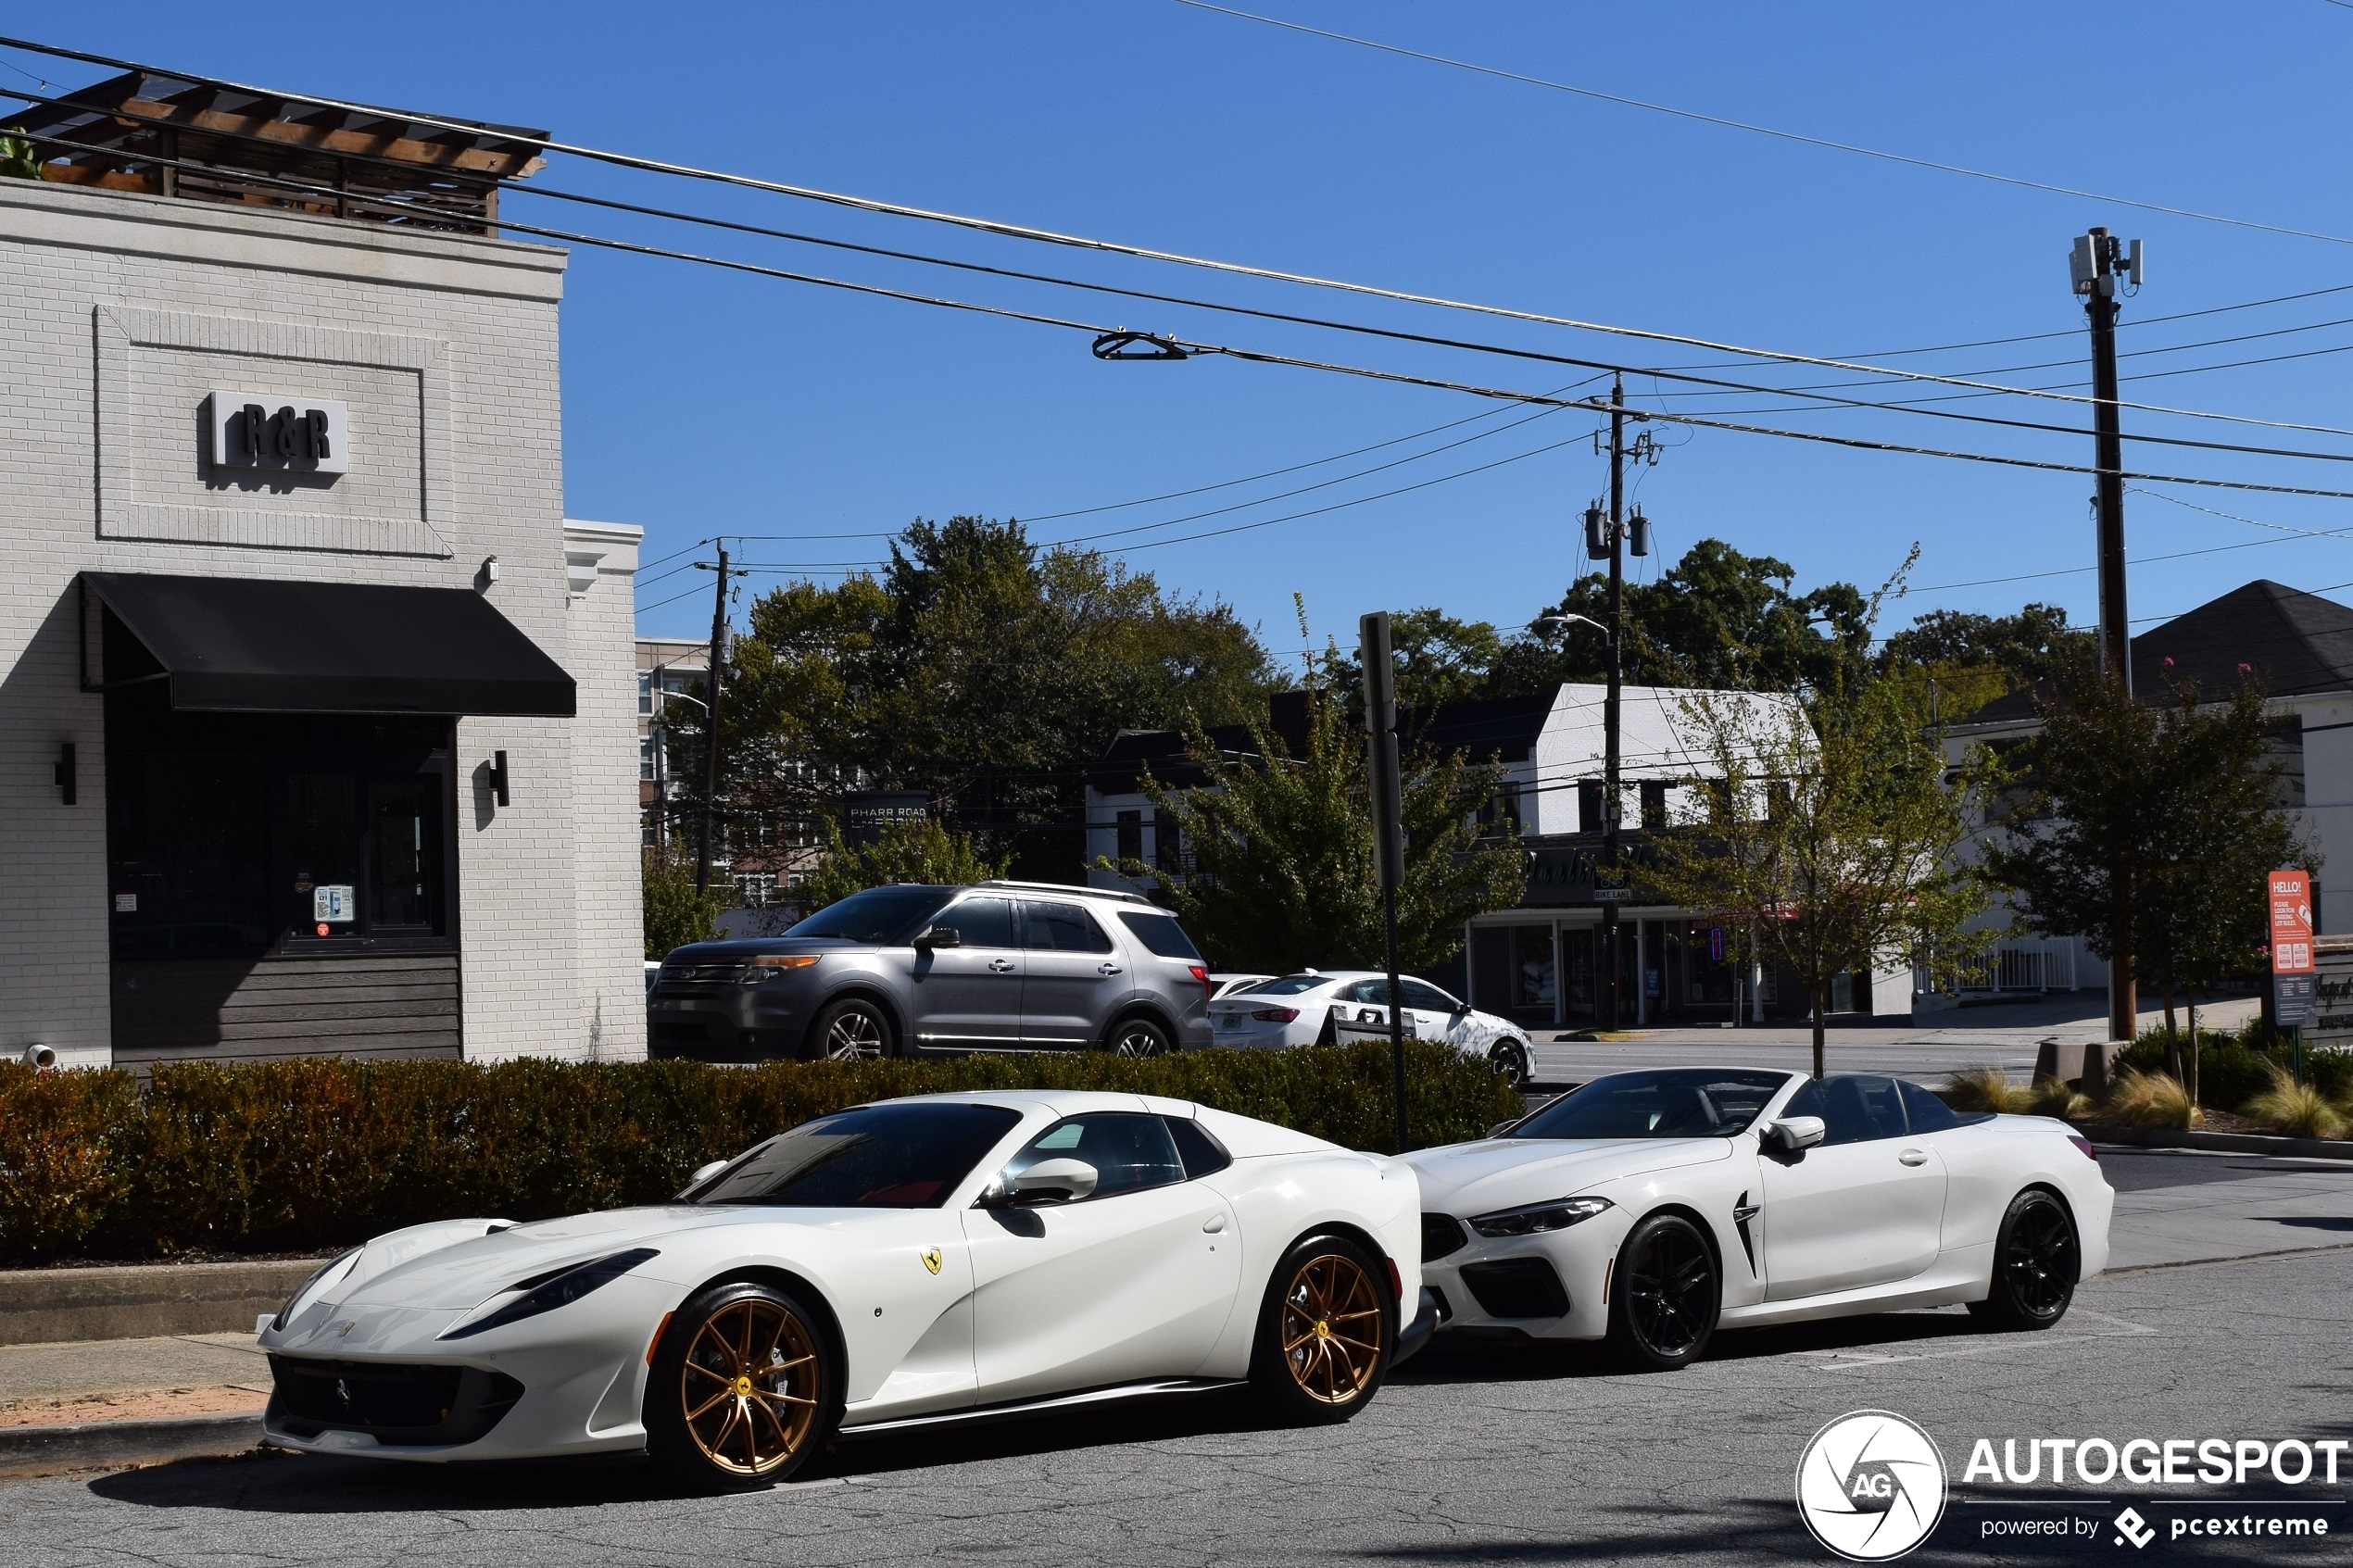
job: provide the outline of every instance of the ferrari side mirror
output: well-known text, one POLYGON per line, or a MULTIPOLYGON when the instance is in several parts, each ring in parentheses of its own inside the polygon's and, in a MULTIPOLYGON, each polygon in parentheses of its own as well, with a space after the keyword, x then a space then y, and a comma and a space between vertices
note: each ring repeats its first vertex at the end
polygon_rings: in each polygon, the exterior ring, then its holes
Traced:
POLYGON ((727 1168, 731 1161, 727 1160, 718 1160, 699 1166, 692 1173, 681 1195, 692 1191, 706 1181, 727 1168))
POLYGON ((1099 1182, 1099 1173, 1093 1165, 1075 1158, 1056 1158, 1034 1164, 1004 1180, 1009 1200, 1014 1206, 1063 1203, 1084 1199, 1093 1193, 1099 1182))
POLYGON ((1765 1133, 1765 1137, 1784 1152, 1793 1154, 1822 1143, 1826 1135, 1826 1124, 1822 1118, 1811 1116, 1781 1118, 1769 1124, 1765 1133))
POLYGON ((1499 1123, 1488 1129, 1485 1135, 1487 1138, 1498 1138, 1504 1136, 1518 1124, 1520 1119, 1516 1118, 1499 1123))

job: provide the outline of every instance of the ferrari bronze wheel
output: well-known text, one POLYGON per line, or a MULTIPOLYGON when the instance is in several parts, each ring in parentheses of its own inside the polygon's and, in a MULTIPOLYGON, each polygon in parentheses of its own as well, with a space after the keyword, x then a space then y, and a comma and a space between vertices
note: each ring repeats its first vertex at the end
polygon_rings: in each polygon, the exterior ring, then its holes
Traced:
POLYGON ((812 1316, 787 1293, 748 1282, 706 1292, 673 1316, 658 1344, 647 1399, 648 1449, 672 1470, 716 1486, 771 1483, 791 1474, 816 1446, 828 1415, 833 1380, 825 1337, 812 1316))
POLYGON ((1368 1401, 1381 1380, 1394 1339, 1395 1310, 1382 1266, 1361 1247, 1342 1237, 1320 1236, 1296 1245, 1275 1270, 1261 1326, 1254 1379, 1268 1400, 1295 1420, 1344 1421, 1368 1401))

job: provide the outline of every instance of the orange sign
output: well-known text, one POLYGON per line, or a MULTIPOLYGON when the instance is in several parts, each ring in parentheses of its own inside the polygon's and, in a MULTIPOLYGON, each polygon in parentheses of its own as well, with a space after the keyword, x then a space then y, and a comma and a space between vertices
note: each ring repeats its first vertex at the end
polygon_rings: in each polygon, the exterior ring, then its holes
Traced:
POLYGON ((2268 874, 2267 884, 2269 913, 2269 939, 2273 974, 2307 974, 2315 972, 2309 875, 2303 870, 2280 870, 2268 874))

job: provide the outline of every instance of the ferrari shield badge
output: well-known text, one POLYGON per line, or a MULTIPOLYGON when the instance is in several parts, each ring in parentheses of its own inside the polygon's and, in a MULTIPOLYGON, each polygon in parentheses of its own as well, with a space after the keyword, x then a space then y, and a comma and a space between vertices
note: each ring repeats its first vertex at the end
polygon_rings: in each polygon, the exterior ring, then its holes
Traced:
POLYGON ((937 1246, 924 1251, 921 1255, 922 1261, 929 1273, 935 1275, 939 1273, 943 1261, 942 1252, 937 1246))

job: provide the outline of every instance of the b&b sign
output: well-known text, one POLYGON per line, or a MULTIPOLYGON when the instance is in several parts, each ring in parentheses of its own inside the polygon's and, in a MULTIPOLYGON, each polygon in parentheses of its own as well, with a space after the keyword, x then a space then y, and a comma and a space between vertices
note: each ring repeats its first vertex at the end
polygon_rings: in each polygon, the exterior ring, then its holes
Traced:
POLYGON ((335 475, 349 471, 346 405, 336 401, 217 389, 208 395, 207 413, 210 461, 218 468, 335 475))

